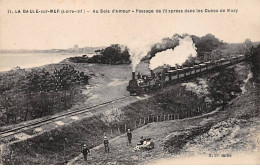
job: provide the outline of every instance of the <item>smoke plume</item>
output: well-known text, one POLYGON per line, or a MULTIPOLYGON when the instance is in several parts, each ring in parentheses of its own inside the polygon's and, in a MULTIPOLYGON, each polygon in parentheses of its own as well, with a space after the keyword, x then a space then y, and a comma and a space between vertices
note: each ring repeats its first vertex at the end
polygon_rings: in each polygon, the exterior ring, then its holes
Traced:
POLYGON ((180 35, 178 36, 175 35, 171 38, 167 37, 162 39, 160 43, 157 43, 152 46, 150 52, 149 51, 150 57, 150 58, 154 57, 156 54, 157 53, 164 51, 168 49, 172 49, 176 47, 178 44, 179 46, 179 39, 180 35))
POLYGON ((173 66, 177 65, 175 64, 181 65, 190 57, 196 57, 197 55, 195 44, 193 42, 190 36, 185 36, 187 37, 181 38, 179 40, 179 45, 177 46, 173 49, 168 49, 168 50, 157 53, 156 54, 150 61, 149 69, 153 70, 158 67, 166 65, 173 66))
POLYGON ((142 58, 146 56, 147 52, 141 48, 131 48, 133 47, 129 48, 131 63, 132 61, 132 72, 135 72, 136 66, 138 65, 142 58))

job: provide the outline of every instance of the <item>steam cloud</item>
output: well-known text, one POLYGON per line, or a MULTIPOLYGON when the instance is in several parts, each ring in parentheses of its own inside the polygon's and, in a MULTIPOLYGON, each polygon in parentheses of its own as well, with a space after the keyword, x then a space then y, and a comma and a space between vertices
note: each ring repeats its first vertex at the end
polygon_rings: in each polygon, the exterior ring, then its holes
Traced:
POLYGON ((177 65, 175 64, 181 65, 190 57, 196 57, 197 55, 195 44, 193 42, 190 36, 187 36, 182 39, 181 37, 179 40, 179 45, 177 46, 173 49, 169 49, 156 54, 150 61, 149 69, 153 70, 158 67, 166 65, 173 66, 177 65))
POLYGON ((141 59, 145 57, 147 54, 150 48, 148 46, 138 47, 133 47, 129 46, 130 60, 131 58, 132 64, 132 72, 135 72, 136 66, 140 63, 141 59))
MULTIPOLYGON (((135 37, 130 41, 127 44, 127 45, 129 49, 130 58, 132 62, 132 71, 135 72, 136 68, 136 67, 140 62, 143 58, 147 56, 147 58, 150 54, 151 49, 153 45, 158 43, 162 39, 161 36, 153 36, 145 37, 141 36, 139 37, 135 37)), ((165 36, 164 34, 163 36, 165 36)))

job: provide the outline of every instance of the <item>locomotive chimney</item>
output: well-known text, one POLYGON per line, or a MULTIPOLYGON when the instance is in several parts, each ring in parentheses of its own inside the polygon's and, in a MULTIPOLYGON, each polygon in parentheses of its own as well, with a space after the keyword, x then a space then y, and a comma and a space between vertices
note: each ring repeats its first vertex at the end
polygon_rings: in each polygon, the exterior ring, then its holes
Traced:
POLYGON ((163 70, 163 72, 167 72, 168 70, 166 66, 167 65, 164 65, 163 70))
POLYGON ((135 80, 135 72, 132 72, 132 80, 135 80))

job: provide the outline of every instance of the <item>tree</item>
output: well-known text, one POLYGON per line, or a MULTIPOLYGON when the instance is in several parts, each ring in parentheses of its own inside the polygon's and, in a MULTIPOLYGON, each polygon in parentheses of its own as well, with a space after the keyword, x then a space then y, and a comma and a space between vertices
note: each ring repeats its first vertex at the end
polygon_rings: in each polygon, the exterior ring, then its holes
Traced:
POLYGON ((16 123, 18 113, 19 113, 23 110, 22 106, 24 103, 23 94, 22 90, 20 86, 26 78, 27 72, 19 67, 16 67, 4 74, 0 77, 0 105, 4 110, 5 112, 3 116, 4 117, 6 118, 6 122, 9 123, 11 119, 12 120, 16 123))
MULTIPOLYGON (((194 35, 190 35, 197 49, 198 57, 199 59, 204 60, 204 55, 209 54, 214 50, 221 46, 223 43, 223 41, 221 41, 213 35, 211 34, 207 34, 206 36, 200 37, 194 35)), ((171 37, 173 38, 163 38, 161 42, 159 43, 154 44, 149 52, 150 58, 154 57, 156 54, 156 53, 164 51, 168 49, 173 49, 177 46, 179 45, 179 39, 189 35, 189 34, 186 33, 181 35, 177 34, 175 34, 171 37)))
POLYGON ((82 72, 80 73, 73 68, 73 67, 69 65, 70 66, 65 66, 61 69, 59 70, 55 70, 54 74, 54 78, 55 88, 57 92, 61 92, 62 93, 62 97, 61 98, 64 103, 64 108, 68 108, 69 107, 73 104, 75 96, 80 92, 80 88, 77 86, 79 86, 83 84, 87 84, 88 82, 89 77, 83 74, 85 73, 82 72))
POLYGON ((202 59, 203 60, 205 52, 206 53, 210 53, 214 50, 221 46, 223 43, 217 38, 213 35, 212 34, 208 34, 198 39, 196 39, 195 44, 195 45, 197 48, 198 58, 202 59))
POLYGON ((253 76, 253 81, 258 82, 256 83, 260 83, 260 43, 256 48, 252 47, 250 51, 250 55, 247 56, 249 56, 248 59, 249 62, 251 67, 251 71, 253 76))
POLYGON ((168 49, 174 49, 178 44, 179 46, 179 39, 181 36, 177 34, 174 34, 172 38, 163 38, 161 42, 159 43, 154 44, 151 48, 150 53, 149 51, 150 58, 154 57, 156 54, 156 53, 164 51, 168 49))
POLYGON ((246 39, 244 43, 245 43, 245 45, 246 49, 250 50, 253 46, 253 45, 250 39, 246 39))
POLYGON ((217 60, 221 58, 221 53, 220 49, 216 49, 214 50, 210 53, 210 57, 212 57, 209 59, 216 60, 217 60))
POLYGON ((209 90, 211 94, 211 95, 215 101, 216 102, 221 102, 222 104, 222 109, 224 110, 225 105, 226 105, 228 100, 233 96, 235 92, 241 92, 241 91, 238 84, 236 82, 236 77, 237 75, 234 69, 224 69, 217 75, 211 78, 209 82, 209 90))
POLYGON ((95 63, 112 64, 121 64, 130 63, 130 57, 128 49, 126 46, 122 46, 118 44, 113 44, 103 50, 101 52, 99 55, 96 55, 88 59, 87 62, 91 63, 95 63))
POLYGON ((0 75, 0 110, 4 112, 4 114, 0 116, 2 121, 2 125, 11 123, 15 123, 41 117, 52 113, 58 111, 71 107, 81 96, 81 86, 87 84, 88 84, 89 77, 82 72, 76 71, 71 65, 65 66, 61 69, 57 70, 53 73, 48 72, 44 69, 33 69, 29 72, 23 69, 17 68, 0 75))
POLYGON ((33 118, 41 117, 49 114, 53 111, 54 103, 57 103, 54 100, 55 97, 52 91, 53 91, 55 86, 54 83, 54 76, 49 73, 46 69, 42 68, 44 69, 34 69, 28 74, 25 83, 21 86, 24 87, 24 90, 27 102, 27 107, 26 112, 24 116, 24 120, 27 120, 28 112, 30 112, 30 116, 33 118))
POLYGON ((122 59, 123 63, 129 63, 130 62, 130 58, 129 49, 126 47, 125 47, 121 54, 122 59))

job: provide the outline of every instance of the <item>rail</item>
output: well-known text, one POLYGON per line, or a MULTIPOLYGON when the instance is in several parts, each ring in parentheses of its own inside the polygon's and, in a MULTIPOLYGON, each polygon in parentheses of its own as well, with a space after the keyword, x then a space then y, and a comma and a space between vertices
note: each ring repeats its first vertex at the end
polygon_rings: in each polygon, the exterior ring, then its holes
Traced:
POLYGON ((3 131, 0 132, 0 138, 2 139, 21 132, 29 129, 38 127, 54 121, 61 118, 66 117, 72 116, 80 114, 89 112, 91 110, 107 105, 113 103, 117 101, 120 101, 125 99, 131 96, 126 96, 119 98, 115 99, 102 103, 88 107, 81 109, 72 111, 54 116, 50 118, 38 120, 34 122, 31 122, 27 124, 10 129, 3 131))

